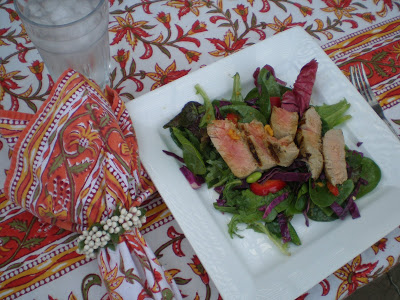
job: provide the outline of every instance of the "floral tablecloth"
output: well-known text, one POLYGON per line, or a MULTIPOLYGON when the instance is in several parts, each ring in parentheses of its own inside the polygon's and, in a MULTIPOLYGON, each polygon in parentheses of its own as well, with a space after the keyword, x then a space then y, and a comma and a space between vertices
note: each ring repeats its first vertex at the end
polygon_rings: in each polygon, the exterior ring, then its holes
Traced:
MULTIPOLYGON (((293 26, 301 26, 311 35, 344 73, 348 75, 350 66, 360 62, 364 63, 373 89, 393 127, 400 133, 400 30, 400 0, 302 0, 296 1, 280 0, 214 1, 192 0, 110 0, 109 30, 111 53, 110 84, 126 102, 200 68, 293 26)), ((39 222, 36 218, 8 201, 2 188, 0 192, 0 299, 102 299, 107 289, 101 282, 97 263, 76 253, 76 235, 56 227, 39 222)), ((55 79, 50 77, 36 49, 30 41, 10 0, 2 0, 0 4, 0 109, 35 113, 48 95, 55 79)), ((156 193, 144 202, 148 221, 142 228, 142 233, 159 260, 175 280, 183 296, 188 299, 221 299, 218 291, 161 197, 156 193)), ((342 299, 386 272, 398 262, 400 257, 400 228, 398 227, 335 272, 302 295, 298 299, 342 299)), ((2 130, 0 141, 0 186, 3 188, 12 153, 7 144, 16 137, 12 131, 2 130)), ((0 120, 0 128, 7 129, 9 125, 0 120)))

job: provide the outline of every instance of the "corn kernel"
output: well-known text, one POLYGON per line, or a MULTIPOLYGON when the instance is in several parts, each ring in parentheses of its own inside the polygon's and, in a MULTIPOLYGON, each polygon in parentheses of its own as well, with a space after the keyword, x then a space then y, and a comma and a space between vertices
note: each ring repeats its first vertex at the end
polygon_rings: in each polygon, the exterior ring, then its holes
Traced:
POLYGON ((231 139, 235 140, 239 140, 240 138, 240 137, 237 133, 237 132, 232 129, 229 129, 228 134, 231 139))
POLYGON ((271 136, 273 136, 274 133, 273 130, 269 124, 268 124, 264 126, 265 132, 271 136))

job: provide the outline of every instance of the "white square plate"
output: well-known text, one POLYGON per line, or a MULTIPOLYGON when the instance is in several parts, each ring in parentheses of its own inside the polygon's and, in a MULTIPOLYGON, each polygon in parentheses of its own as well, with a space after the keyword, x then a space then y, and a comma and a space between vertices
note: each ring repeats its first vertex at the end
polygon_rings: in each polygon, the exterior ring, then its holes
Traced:
POLYGON ((297 27, 276 35, 144 95, 127 103, 127 108, 132 118, 136 132, 142 161, 167 205, 178 222, 224 299, 294 299, 328 276, 399 225, 400 202, 398 198, 400 191, 398 172, 400 168, 400 143, 341 72, 313 39, 302 29, 297 27), (193 190, 179 170, 180 163, 173 158, 164 154, 162 149, 182 154, 170 138, 169 131, 161 127, 180 111, 186 102, 193 100, 203 102, 195 92, 194 85, 199 83, 211 99, 231 96, 233 76, 236 72, 240 73, 244 96, 253 86, 253 73, 256 68, 269 64, 273 66, 279 78, 293 85, 302 66, 315 57, 319 65, 312 96, 312 104, 334 104, 345 97, 352 105, 348 112, 353 117, 343 127, 346 144, 352 149, 356 149, 374 160, 382 169, 382 180, 374 191, 358 201, 361 217, 355 220, 349 216, 345 220, 326 223, 312 222, 306 228, 303 215, 296 216, 292 222, 302 241, 302 246, 290 246, 291 256, 282 255, 266 236, 249 230, 242 231, 243 239, 228 237, 227 226, 230 216, 215 210, 212 204, 217 197, 216 193, 205 186, 198 190, 193 190), (356 146, 357 142, 363 142, 360 148, 356 146))

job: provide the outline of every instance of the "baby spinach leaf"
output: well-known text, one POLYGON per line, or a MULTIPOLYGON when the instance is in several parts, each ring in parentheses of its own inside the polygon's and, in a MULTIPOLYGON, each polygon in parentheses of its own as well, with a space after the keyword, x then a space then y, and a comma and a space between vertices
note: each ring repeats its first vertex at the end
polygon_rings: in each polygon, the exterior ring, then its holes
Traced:
POLYGON ((364 179, 368 181, 368 185, 361 185, 359 191, 357 195, 357 199, 363 196, 371 191, 377 186, 380 181, 381 177, 381 171, 379 167, 372 159, 365 157, 363 157, 362 162, 362 170, 360 176, 364 179))
POLYGON ((326 181, 322 181, 314 184, 314 189, 312 186, 314 181, 310 180, 309 183, 309 191, 310 197, 313 203, 323 208, 328 207, 335 201, 340 204, 350 195, 354 188, 354 184, 352 180, 347 180, 342 184, 337 186, 339 190, 339 195, 335 196, 330 192, 326 185, 326 181))
POLYGON ((248 92, 244 99, 245 101, 257 98, 259 97, 258 89, 256 87, 254 88, 248 92))
POLYGON ((267 121, 265 117, 261 112, 254 108, 250 106, 245 105, 241 105, 233 104, 235 105, 230 105, 222 106, 220 109, 221 115, 222 113, 225 117, 227 113, 232 112, 240 116, 240 122, 245 123, 249 123, 255 119, 261 122, 265 125, 267 121))
POLYGON ((186 128, 184 128, 185 137, 186 137, 198 151, 200 151, 200 143, 196 136, 188 129, 186 128))
MULTIPOLYGON (((267 222, 266 226, 270 232, 280 239, 282 238, 282 236, 280 226, 276 219, 274 222, 268 223, 267 222)), ((301 245, 301 241, 296 231, 293 226, 289 221, 288 224, 288 225, 290 237, 292 239, 289 241, 296 245, 301 245)))
POLYGON ((288 193, 288 197, 283 201, 281 202, 274 208, 278 213, 283 211, 287 209, 289 206, 293 198, 293 194, 288 186, 287 186, 278 192, 273 194, 271 194, 267 195, 272 198, 271 201, 275 198, 285 193, 286 192, 288 193))
POLYGON ((288 221, 289 233, 291 238, 291 242, 296 245, 300 245, 302 244, 300 239, 295 229, 291 223, 289 222, 288 221))
POLYGON ((265 117, 267 122, 269 120, 271 112, 271 108, 270 97, 279 97, 281 96, 279 84, 276 81, 274 77, 268 69, 262 68, 259 73, 257 78, 259 97, 258 104, 261 112, 265 117))
POLYGON ((174 127, 173 129, 172 127, 173 134, 179 142, 181 146, 183 153, 183 158, 187 167, 194 173, 198 175, 202 175, 206 173, 206 167, 203 161, 202 157, 200 153, 196 148, 183 134, 180 130, 174 127))
POLYGON ((338 217, 334 214, 333 214, 330 216, 326 215, 322 209, 313 203, 312 204, 311 202, 310 207, 307 213, 307 216, 312 220, 320 222, 329 222, 338 219, 338 217))
POLYGON ((381 171, 378 165, 371 159, 362 155, 362 153, 355 151, 346 151, 346 163, 350 166, 351 170, 350 179, 356 184, 360 177, 363 179, 367 180, 368 184, 366 185, 361 185, 358 194, 356 195, 357 199, 360 198, 371 191, 379 184, 381 177, 381 171))

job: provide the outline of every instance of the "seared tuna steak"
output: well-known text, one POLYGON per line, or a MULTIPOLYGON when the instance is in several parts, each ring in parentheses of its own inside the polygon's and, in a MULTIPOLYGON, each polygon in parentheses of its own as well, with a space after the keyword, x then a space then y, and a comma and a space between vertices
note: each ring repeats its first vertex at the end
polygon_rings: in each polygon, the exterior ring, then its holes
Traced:
POLYGON ((215 120, 207 125, 207 132, 211 140, 215 147, 229 167, 234 175, 240 178, 246 177, 259 168, 259 164, 254 157, 253 154, 255 150, 251 149, 252 145, 249 146, 248 142, 248 138, 244 136, 234 123, 228 120, 215 120))
POLYGON ((296 140, 300 148, 300 152, 301 156, 305 158, 313 179, 319 178, 323 168, 323 157, 321 152, 322 148, 321 141, 321 133, 322 123, 320 117, 316 111, 312 106, 306 111, 301 120, 299 128, 296 135, 296 140))
POLYGON ((247 137, 253 145, 258 159, 259 165, 260 170, 266 170, 271 168, 277 165, 277 161, 274 157, 274 153, 271 153, 271 150, 267 141, 268 134, 266 132, 262 123, 258 121, 254 120, 250 123, 243 123, 239 124, 239 127, 242 131, 247 137))
POLYGON ((280 139, 289 135, 293 141, 297 130, 299 117, 297 112, 291 112, 279 107, 273 106, 270 121, 271 128, 273 129, 274 135, 277 139, 280 139))
POLYGON ((346 166, 345 153, 345 145, 343 133, 340 129, 331 129, 324 135, 323 140, 323 144, 322 148, 324 157, 324 168, 326 177, 330 181, 332 185, 342 184, 348 178, 346 166))

